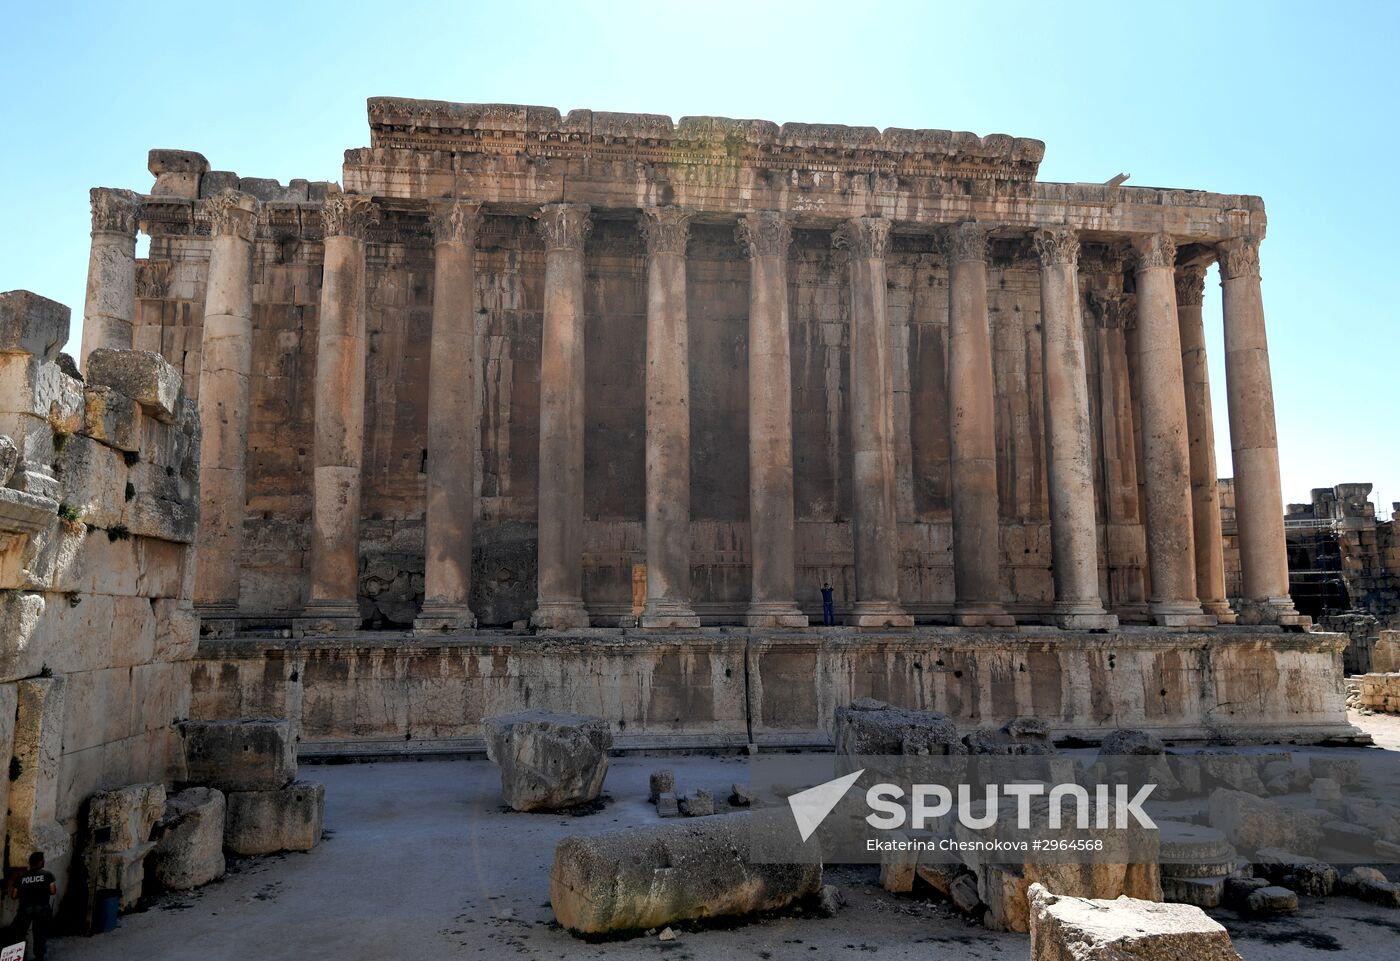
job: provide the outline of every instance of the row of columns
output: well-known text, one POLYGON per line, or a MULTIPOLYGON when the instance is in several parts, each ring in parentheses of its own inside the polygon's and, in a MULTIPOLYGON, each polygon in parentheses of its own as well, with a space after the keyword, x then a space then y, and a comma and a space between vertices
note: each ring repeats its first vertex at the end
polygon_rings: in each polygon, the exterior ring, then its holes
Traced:
MULTIPOLYGON (((1159 625, 1201 626, 1234 618, 1226 601, 1201 305, 1203 265, 1177 266, 1174 242, 1158 233, 1135 238, 1137 345, 1151 612, 1159 625)), ((366 356, 365 233, 378 214, 370 198, 333 192, 324 204, 325 248, 314 393, 313 504, 307 629, 343 630, 358 627, 358 559, 366 356)), ((435 254, 429 401, 424 606, 414 626, 425 631, 470 629, 476 622, 469 605, 475 462, 474 254, 481 205, 454 199, 431 207, 435 254)), ((247 194, 229 190, 203 204, 212 232, 199 389, 204 446, 196 602, 206 617, 233 617, 237 613, 252 350, 252 269, 259 203, 247 194)), ((545 289, 540 370, 539 593, 532 623, 548 630, 588 626, 583 598, 584 430, 584 246, 593 224, 587 204, 559 203, 542 207, 535 224, 545 247, 545 289)), ((685 262, 691 212, 663 205, 643 210, 640 225, 647 251, 646 454, 647 595, 641 622, 647 628, 697 627, 690 592, 689 376, 685 262)), ((796 602, 787 252, 793 235, 785 213, 762 211, 739 217, 738 236, 750 259, 749 434, 752 581, 747 623, 761 628, 806 625, 796 602)), ((940 242, 949 269, 949 422, 952 465, 955 623, 969 626, 1011 625, 1000 599, 994 384, 987 298, 988 226, 967 221, 941 229, 940 242)), ((1064 628, 1107 629, 1117 625, 1100 598, 1093 459, 1075 230, 1059 226, 1032 235, 1041 263, 1041 331, 1054 586, 1053 621, 1064 628)), ((913 620, 899 605, 893 401, 885 266, 891 223, 862 216, 839 225, 832 241, 849 252, 856 626, 907 627, 913 620)), ((1289 595, 1276 436, 1256 239, 1236 238, 1217 245, 1225 307, 1226 371, 1245 600, 1239 618, 1246 623, 1300 623, 1289 595)), ((93 239, 82 351, 130 344, 135 312, 134 241, 141 199, 130 191, 93 190, 93 239)))

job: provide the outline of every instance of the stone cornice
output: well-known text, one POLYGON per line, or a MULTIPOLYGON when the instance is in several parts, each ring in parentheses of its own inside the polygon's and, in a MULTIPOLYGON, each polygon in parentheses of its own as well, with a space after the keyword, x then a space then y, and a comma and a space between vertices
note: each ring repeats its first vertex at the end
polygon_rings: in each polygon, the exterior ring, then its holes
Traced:
POLYGON ((857 173, 884 171, 907 176, 1033 181, 1045 148, 1041 141, 998 134, 985 136, 945 130, 885 129, 825 124, 788 123, 711 117, 684 117, 674 123, 666 116, 574 110, 564 116, 555 108, 504 104, 469 104, 376 96, 367 102, 373 146, 423 151, 587 157, 603 161, 625 160, 684 165, 762 166, 771 169, 811 169, 857 173))
POLYGON ((1134 252, 1136 256, 1136 270, 1140 271, 1155 268, 1175 269, 1176 244, 1168 234, 1160 233, 1134 237, 1132 241, 1134 252))
POLYGON ((672 206, 650 207, 644 210, 639 225, 649 255, 664 253, 685 254, 689 236, 689 225, 694 213, 683 208, 672 206))
POLYGON ((260 203, 249 194, 227 189, 202 204, 205 218, 209 223, 211 235, 235 236, 248 241, 254 240, 256 234, 260 211, 260 203))
POLYGON ((1217 245, 1222 282, 1244 277, 1260 278, 1259 242, 1257 238, 1245 236, 1231 239, 1217 245))
POLYGON ((737 238, 751 258, 770 256, 786 257, 792 240, 791 218, 779 211, 761 211, 751 214, 744 215, 739 218, 736 233, 737 238))
POLYGON ((1078 265, 1080 247, 1077 232, 1071 228, 1052 228, 1036 231, 1032 238, 1042 266, 1059 265, 1078 265))
POLYGON ((989 225, 969 221, 951 225, 943 229, 939 235, 939 242, 948 264, 967 261, 987 261, 989 225))
POLYGON ((1185 306, 1202 306, 1204 297, 1204 280, 1207 267, 1201 264, 1191 264, 1177 267, 1175 274, 1176 301, 1178 307, 1185 306))
POLYGON ((547 249, 581 249, 592 229, 591 209, 586 204, 548 204, 541 208, 537 216, 536 230, 547 249))
POLYGON ((345 236, 363 240, 370 226, 379 222, 379 210, 369 197, 337 192, 329 194, 321 208, 325 237, 345 236))
POLYGON ((142 210, 141 197, 133 191, 115 188, 93 187, 90 191, 92 233, 112 233, 135 237, 142 210))
POLYGON ((436 203, 430 206, 430 227, 433 233, 435 243, 459 243, 474 247, 481 220, 481 204, 459 200, 436 203))
POLYGON ((862 217, 849 220, 840 225, 833 233, 832 241, 836 247, 848 249, 853 257, 868 259, 883 259, 888 252, 890 237, 891 222, 883 218, 869 217, 862 217))

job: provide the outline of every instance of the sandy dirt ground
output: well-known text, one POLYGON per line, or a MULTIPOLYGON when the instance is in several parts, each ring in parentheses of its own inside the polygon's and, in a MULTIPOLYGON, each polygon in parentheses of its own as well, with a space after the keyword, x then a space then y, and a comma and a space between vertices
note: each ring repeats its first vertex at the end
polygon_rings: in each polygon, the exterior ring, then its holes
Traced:
MULTIPOLYGON (((825 879, 841 888, 848 904, 833 918, 794 914, 724 929, 679 930, 673 942, 646 936, 601 945, 580 941, 555 925, 548 902, 547 872, 555 843, 566 835, 656 822, 655 812, 645 801, 647 773, 659 767, 673 768, 680 785, 727 793, 730 783, 745 780, 742 757, 614 758, 605 789, 610 801, 598 812, 585 816, 510 813, 500 806, 498 773, 487 761, 436 761, 304 766, 301 775, 327 784, 327 839, 313 852, 234 862, 228 877, 190 895, 164 895, 144 910, 123 917, 118 931, 91 938, 65 938, 54 941, 50 957, 58 961, 292 959, 303 961, 367 959, 526 959, 661 958, 670 961, 810 961, 814 959, 1027 959, 1027 936, 991 932, 968 922, 934 897, 892 896, 879 888, 877 870, 870 866, 829 866, 825 879)), ((1310 900, 1291 918, 1259 922, 1224 910, 1212 912, 1230 931, 1246 961, 1301 961, 1336 957, 1400 958, 1400 913, 1344 898, 1310 900)), ((1352 720, 1390 749, 1400 748, 1400 717, 1354 715, 1352 720)))

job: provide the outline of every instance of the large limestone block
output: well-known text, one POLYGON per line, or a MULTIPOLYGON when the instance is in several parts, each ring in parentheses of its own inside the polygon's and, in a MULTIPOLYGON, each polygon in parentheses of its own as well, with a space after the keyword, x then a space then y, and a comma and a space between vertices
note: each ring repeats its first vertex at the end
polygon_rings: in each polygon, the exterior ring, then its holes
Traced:
POLYGON ((767 824, 767 813, 742 812, 639 829, 633 828, 587 836, 571 836, 558 843, 550 873, 550 901, 559 924, 574 932, 588 935, 643 930, 686 920, 734 916, 777 909, 819 892, 822 875, 821 864, 749 863, 750 831, 791 831, 791 819, 782 811, 781 819, 767 824))
POLYGON ((126 501, 127 467, 121 452, 82 435, 72 435, 66 439, 57 455, 54 467, 62 486, 63 503, 75 513, 80 522, 108 530, 121 523, 126 501))
POLYGON ((157 881, 165 888, 176 890, 188 890, 208 883, 225 874, 225 860, 223 851, 226 815, 226 800, 221 791, 208 788, 191 788, 179 793, 166 802, 164 813, 158 824, 159 835, 155 850, 154 870, 157 881))
POLYGON ((242 720, 189 721, 182 723, 187 781, 193 784, 213 787, 225 792, 277 790, 290 784, 297 775, 296 750, 288 719, 248 719, 242 720))
POLYGON ((909 710, 866 699, 858 699, 848 707, 838 708, 834 715, 834 736, 837 754, 845 756, 908 755, 960 755, 966 753, 966 747, 959 739, 955 725, 944 714, 928 711, 909 710))
POLYGON ((61 677, 24 679, 16 683, 17 704, 13 743, 7 825, 10 867, 26 866, 30 852, 46 849, 44 843, 52 838, 50 827, 57 822, 56 811, 65 710, 65 680, 61 677))
POLYGON ((1310 849, 1322 840, 1322 825, 1327 820, 1312 811, 1292 807, 1242 791, 1218 789, 1211 793, 1209 801, 1209 820, 1212 827, 1224 833, 1231 843, 1247 852, 1253 852, 1263 848, 1310 849))
POLYGON ((64 305, 25 290, 14 290, 0 293, 0 353, 27 353, 45 362, 55 362, 69 334, 70 310, 64 305))
POLYGON ((309 851, 320 841, 324 825, 325 788, 320 782, 296 781, 284 788, 273 790, 232 792, 227 795, 224 834, 224 846, 232 853, 245 856, 269 854, 281 851, 309 851))
POLYGON ((553 810, 588 802, 599 797, 608 767, 608 751, 612 745, 612 735, 607 722, 601 718, 534 710, 485 719, 482 723, 488 757, 501 768, 503 800, 517 811, 553 810))
POLYGON ((1224 927, 1195 906, 1149 902, 1123 897, 1111 901, 1054 895, 1044 885, 1036 884, 1030 887, 1031 917, 1031 961, 1184 961, 1241 961, 1224 927))
POLYGON ((165 423, 175 423, 179 418, 182 406, 182 379, 180 373, 159 354, 151 351, 123 350, 100 348, 90 354, 87 363, 87 382, 93 385, 110 387, 131 398, 141 405, 145 412, 165 423))
POLYGON ((87 859, 90 885, 96 891, 112 890, 120 893, 120 908, 124 911, 136 906, 141 896, 144 884, 146 858, 155 848, 155 842, 146 842, 131 848, 118 850, 101 849, 90 851, 87 859))
POLYGON ((85 421, 86 433, 93 439, 126 452, 137 452, 140 448, 143 415, 140 406, 129 397, 110 387, 87 385, 84 389, 85 421))
POLYGON ((157 177, 151 191, 152 196, 195 198, 199 197, 201 177, 211 166, 203 155, 190 151, 167 149, 152 149, 148 155, 148 170, 157 177))
POLYGON ((151 840, 154 827, 165 813, 166 795, 163 785, 156 783, 144 783, 96 793, 90 797, 87 822, 92 845, 96 848, 115 851, 135 848, 151 840))

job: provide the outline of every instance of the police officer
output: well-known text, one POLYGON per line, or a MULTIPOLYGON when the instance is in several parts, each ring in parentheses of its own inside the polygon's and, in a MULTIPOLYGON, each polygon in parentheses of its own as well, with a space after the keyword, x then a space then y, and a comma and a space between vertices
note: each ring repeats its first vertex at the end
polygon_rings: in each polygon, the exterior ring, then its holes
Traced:
POLYGON ((29 870, 13 882, 11 897, 19 902, 19 912, 10 933, 17 942, 24 939, 33 924, 34 958, 38 961, 45 959, 46 945, 53 914, 51 900, 56 893, 56 876, 45 869, 45 858, 43 852, 33 852, 29 859, 29 870))

